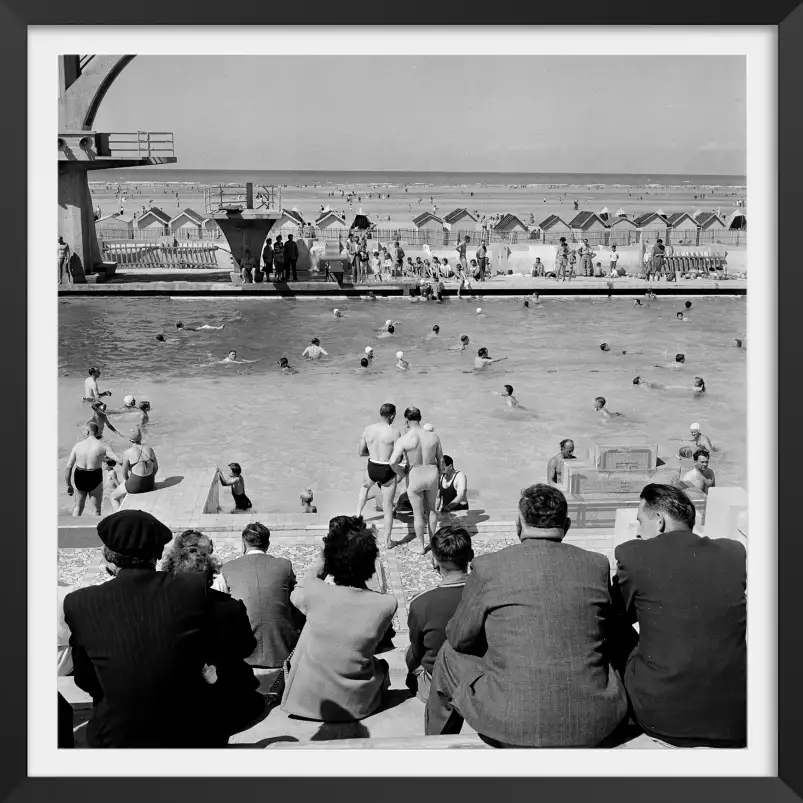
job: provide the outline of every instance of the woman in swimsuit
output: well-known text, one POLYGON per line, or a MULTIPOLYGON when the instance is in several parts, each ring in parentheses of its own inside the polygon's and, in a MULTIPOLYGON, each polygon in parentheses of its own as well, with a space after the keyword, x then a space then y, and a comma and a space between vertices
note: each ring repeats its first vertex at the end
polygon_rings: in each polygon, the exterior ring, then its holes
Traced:
POLYGON ((218 468, 218 477, 219 481, 222 486, 230 486, 232 490, 232 497, 234 501, 236 510, 248 510, 252 507, 252 503, 245 493, 245 486, 239 463, 234 462, 229 464, 232 473, 226 478, 223 474, 218 468))
POLYGON ((154 450, 150 447, 142 444, 142 433, 138 427, 131 431, 129 438, 131 445, 123 455, 122 471, 125 482, 111 494, 110 501, 115 512, 119 509, 121 499, 128 493, 134 494, 147 492, 154 489, 155 477, 158 471, 158 462, 154 450))

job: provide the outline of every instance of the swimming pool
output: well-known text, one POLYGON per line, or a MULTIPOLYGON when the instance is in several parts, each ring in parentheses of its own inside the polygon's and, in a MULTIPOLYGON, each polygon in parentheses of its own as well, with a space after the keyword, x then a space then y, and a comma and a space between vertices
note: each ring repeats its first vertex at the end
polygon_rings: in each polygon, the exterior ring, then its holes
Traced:
MULTIPOLYGON (((417 405, 442 439, 444 450, 468 476, 470 497, 489 510, 512 510, 520 488, 545 478, 545 466, 563 438, 572 437, 580 449, 592 440, 658 443, 661 457, 674 455, 691 422, 697 422, 718 448, 711 461, 719 485, 746 483, 746 353, 730 344, 747 329, 744 297, 695 298, 686 323, 675 318, 684 300, 664 297, 634 309, 631 299, 545 299, 541 306, 527 310, 520 299, 449 300, 442 305, 399 298, 377 300, 191 299, 68 299, 59 305, 59 513, 72 511, 62 478, 66 458, 91 410, 81 400, 88 366, 102 368, 101 389, 113 390, 109 407, 119 407, 126 393, 150 400, 153 408, 146 440, 158 453, 161 479, 193 466, 240 462, 255 513, 299 513, 299 491, 311 486, 320 512, 352 513, 365 462, 357 453, 362 428, 378 419, 379 405, 390 400, 401 414, 406 406, 417 405), (670 384, 689 384, 695 375, 704 376, 708 392, 698 399, 689 392, 644 390, 631 385, 635 375, 670 384), (480 346, 508 359, 479 373, 472 372, 472 358, 480 346), (331 358, 309 364, 299 356, 315 335, 331 358), (362 377, 352 373, 368 344, 375 349, 374 373, 362 377), (178 319, 189 325, 227 323, 223 332, 175 333, 178 319), (592 407, 595 395, 605 396, 610 409, 625 414, 619 419, 600 419, 592 407), (510 383, 523 409, 509 410, 495 394, 510 383), (652 366, 670 362, 677 351, 686 353, 687 364, 676 372, 652 366), (218 364, 230 348, 241 358, 260 360, 250 365, 218 364), (391 338, 376 337, 386 318, 401 322, 391 338), (406 374, 394 368, 396 350, 403 350, 411 368, 406 374), (286 355, 299 374, 283 376, 276 362, 286 355), (449 351, 463 333, 471 338, 467 352, 449 351), (441 327, 438 339, 425 340, 434 323, 441 327), (603 340, 611 344, 611 353, 599 351, 603 340), (335 306, 347 317, 333 318, 335 306), (475 315, 479 304, 487 318, 475 315), (162 331, 168 343, 154 339, 162 331)), ((132 425, 132 417, 114 416, 111 421, 125 434, 132 425)), ((106 437, 119 455, 127 444, 111 433, 106 437)), ((220 494, 228 511, 229 490, 220 494)))

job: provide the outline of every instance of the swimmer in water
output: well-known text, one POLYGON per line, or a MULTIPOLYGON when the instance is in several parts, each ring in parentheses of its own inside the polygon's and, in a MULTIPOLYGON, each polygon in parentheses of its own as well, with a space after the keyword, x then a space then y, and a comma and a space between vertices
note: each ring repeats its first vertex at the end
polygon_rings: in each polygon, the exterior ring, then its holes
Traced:
POLYGON ((560 452, 552 457, 549 462, 547 468, 547 482, 554 485, 562 485, 563 479, 564 461, 576 459, 574 453, 575 445, 573 440, 569 439, 564 439, 559 443, 560 452))
POLYGON ((386 331, 384 331, 377 335, 377 339, 381 339, 390 337, 394 335, 395 331, 395 327, 391 324, 386 331))
POLYGON ((743 345, 743 343, 741 339, 735 338, 732 342, 733 346, 739 349, 741 349, 743 345))
POLYGON ((146 400, 141 400, 138 406, 138 408, 141 414, 140 415, 139 426, 142 427, 149 423, 149 413, 151 409, 150 402, 146 400))
POLYGON ((316 337, 311 340, 311 345, 305 348, 301 356, 306 358, 315 360, 319 359, 323 356, 329 356, 327 352, 320 346, 320 340, 316 337))
POLYGON ((336 318, 343 318, 345 317, 342 312, 338 309, 334 309, 333 312, 333 317, 336 318))
POLYGON ((396 367, 398 370, 407 371, 409 368, 409 362, 404 359, 404 352, 399 350, 396 354, 397 361, 396 363, 396 367))
POLYGON ((684 316, 683 312, 677 312, 676 316, 679 322, 680 321, 686 322, 690 319, 684 316))
POLYGON ((477 308, 476 311, 476 316, 479 318, 487 318, 488 316, 483 313, 482 308, 477 308))
POLYGON ((126 395, 123 400, 123 407, 113 410, 106 410, 107 415, 117 415, 136 412, 138 411, 137 404, 135 397, 131 395, 126 395))
POLYGON ((635 299, 633 302, 633 306, 636 307, 641 307, 643 306, 642 303, 640 299, 635 299))
POLYGON ((462 335, 460 338, 460 344, 458 345, 449 347, 449 350, 465 351, 469 343, 469 337, 466 335, 462 335))
POLYGON ((693 393, 697 394, 701 394, 706 392, 706 388, 704 379, 698 376, 694 378, 694 384, 692 388, 693 393))
POLYGON ((514 390, 512 386, 506 383, 502 392, 492 391, 493 395, 498 395, 504 398, 507 407, 510 408, 517 407, 519 404, 514 395, 514 390))
POLYGON ((431 340, 435 338, 439 337, 440 328, 437 324, 432 327, 432 331, 425 336, 425 340, 431 340))
POLYGON ((639 376, 638 376, 633 379, 632 384, 638 386, 642 387, 646 389, 666 389, 666 386, 660 383, 653 382, 646 380, 639 376))
POLYGON ((709 468, 710 455, 706 449, 700 448, 694 452, 692 459, 694 460, 694 467, 680 478, 681 487, 686 488, 694 488, 702 492, 707 495, 710 488, 715 486, 715 475, 712 469, 709 468))
POLYGON ((434 432, 435 431, 434 426, 430 423, 425 423, 422 428, 430 432, 434 432))
POLYGON ((704 449, 710 452, 716 451, 711 439, 701 432, 699 423, 692 423, 689 428, 689 439, 680 446, 678 452, 679 457, 690 458, 697 449, 704 449))
POLYGON ((213 326, 208 324, 204 324, 196 327, 185 326, 181 320, 176 323, 176 329, 179 331, 191 331, 195 332, 202 331, 220 331, 225 328, 225 324, 218 326, 213 326))
POLYGON ((682 367, 685 363, 685 354, 681 353, 677 353, 673 362, 664 365, 660 365, 656 364, 654 367, 670 369, 678 369, 682 367))
POLYGON ((595 410, 600 413, 604 417, 622 416, 622 414, 617 412, 613 412, 609 410, 606 406, 606 400, 603 396, 599 396, 595 398, 594 403, 595 410))
POLYGON ((229 363, 238 364, 246 364, 258 362, 258 360, 251 360, 237 359, 237 354, 236 350, 230 350, 225 358, 219 361, 219 364, 229 363))
POLYGON ((299 372, 290 366, 288 358, 282 357, 278 362, 280 369, 283 374, 288 375, 296 374, 299 372))
POLYGON ((245 485, 240 464, 235 462, 228 465, 231 470, 229 476, 224 476, 223 472, 218 468, 217 473, 220 485, 226 487, 231 487, 232 497, 235 504, 235 511, 239 510, 244 511, 251 509, 252 503, 245 493, 245 485))
POLYGON ((365 374, 369 373, 369 361, 367 357, 363 357, 360 361, 360 367, 353 369, 353 373, 360 374, 365 374))
POLYGON ((475 370, 481 370, 494 363, 506 360, 508 357, 494 358, 490 358, 489 353, 487 348, 483 347, 478 350, 478 352, 474 359, 474 366, 475 370))
POLYGON ((366 299, 367 301, 376 302, 377 299, 375 295, 374 291, 369 291, 368 295, 366 299))
POLYGON ((300 493, 300 499, 303 513, 317 513, 317 507, 313 504, 313 493, 312 489, 306 489, 300 493))
POLYGON ((85 426, 94 423, 97 427, 98 433, 97 437, 102 438, 106 426, 117 435, 121 435, 114 427, 109 420, 106 413, 107 409, 107 405, 99 400, 92 402, 91 407, 93 411, 93 416, 85 422, 85 426))
POLYGON ((685 303, 685 307, 686 309, 690 309, 692 305, 692 302, 690 301, 686 301, 685 303))
MULTIPOLYGON (((603 342, 600 346, 600 350, 607 353, 611 351, 610 345, 606 342, 603 342)), ((612 352, 617 356, 624 356, 628 353, 625 349, 620 352, 612 352)))
POLYGON ((372 347, 368 346, 365 349, 365 357, 369 362, 373 361, 374 357, 374 352, 372 347))

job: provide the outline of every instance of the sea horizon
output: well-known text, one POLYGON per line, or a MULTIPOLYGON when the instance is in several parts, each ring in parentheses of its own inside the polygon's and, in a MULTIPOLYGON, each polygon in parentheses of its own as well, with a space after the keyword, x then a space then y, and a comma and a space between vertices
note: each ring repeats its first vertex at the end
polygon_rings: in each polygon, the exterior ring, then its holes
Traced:
POLYGON ((601 173, 578 173, 556 172, 549 173, 480 171, 347 170, 300 170, 206 169, 180 168, 166 165, 161 167, 148 168, 100 170, 94 172, 91 183, 108 182, 132 184, 166 183, 224 184, 251 181, 257 184, 271 184, 295 186, 322 185, 363 185, 484 186, 616 186, 644 187, 649 185, 664 186, 693 186, 746 187, 746 176, 721 174, 601 173))

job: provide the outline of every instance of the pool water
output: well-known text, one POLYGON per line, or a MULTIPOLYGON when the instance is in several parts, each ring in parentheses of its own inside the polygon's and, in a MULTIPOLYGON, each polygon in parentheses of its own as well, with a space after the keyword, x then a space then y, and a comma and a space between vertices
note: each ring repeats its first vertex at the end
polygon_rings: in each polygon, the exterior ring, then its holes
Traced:
MULTIPOLYGON (((146 440, 158 453, 161 480, 191 467, 240 462, 255 513, 300 512, 299 491, 311 486, 320 512, 352 513, 366 460, 357 454, 362 428, 377 420, 381 403, 394 402, 402 429, 404 408, 417 405, 442 439, 444 451, 468 477, 470 498, 488 510, 512 510, 520 488, 546 478, 545 467, 561 439, 571 436, 580 450, 594 440, 628 443, 656 442, 664 459, 677 453, 675 438, 687 436, 689 424, 696 420, 718 449, 710 461, 719 485, 746 483, 746 353, 730 345, 747 330, 744 297, 695 298, 686 323, 675 319, 683 299, 657 299, 636 309, 628 299, 548 299, 528 311, 517 298, 410 303, 409 299, 350 300, 216 299, 73 299, 59 301, 59 478, 69 453, 91 411, 81 399, 88 366, 99 365, 101 390, 112 390, 109 408, 120 406, 126 393, 153 404, 146 440), (696 398, 687 390, 646 391, 631 384, 636 375, 668 384, 691 386, 694 375, 704 376, 708 393, 696 398), (477 373, 472 370, 472 358, 480 346, 508 359, 477 373), (299 356, 315 335, 330 359, 309 363, 299 356), (175 321, 190 325, 226 323, 224 331, 176 334, 175 321), (368 344, 376 354, 372 373, 364 377, 352 373, 368 344), (592 403, 596 395, 606 396, 609 409, 624 414, 616 419, 599 418, 592 403), (498 395, 510 383, 523 409, 509 410, 498 395), (653 367, 671 362, 676 352, 685 352, 687 365, 676 371, 653 367), (376 332, 388 318, 400 322, 393 337, 379 338, 376 332), (218 364, 231 348, 254 365, 218 364), (405 373, 394 368, 396 350, 403 350, 411 369, 405 373), (281 375, 277 361, 286 355, 299 374, 281 375), (463 333, 471 338, 467 352, 449 351, 463 333), (438 339, 424 339, 435 323, 441 327, 438 339), (603 340, 612 345, 609 354, 598 349, 603 340), (334 319, 333 308, 339 307, 347 317, 334 319), (162 331, 168 343, 154 339, 162 331)), ((73 505, 60 480, 59 512, 68 513, 73 505)), ((132 427, 132 416, 112 416, 112 422, 125 434, 132 427)), ((109 432, 105 437, 119 455, 128 443, 109 432)), ((224 509, 230 508, 228 489, 221 492, 224 509)))

